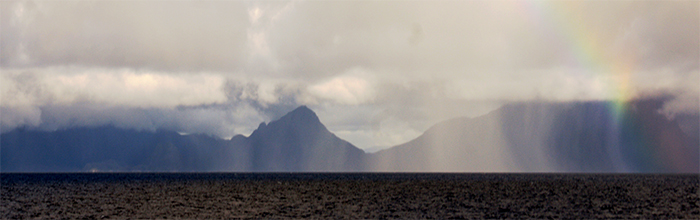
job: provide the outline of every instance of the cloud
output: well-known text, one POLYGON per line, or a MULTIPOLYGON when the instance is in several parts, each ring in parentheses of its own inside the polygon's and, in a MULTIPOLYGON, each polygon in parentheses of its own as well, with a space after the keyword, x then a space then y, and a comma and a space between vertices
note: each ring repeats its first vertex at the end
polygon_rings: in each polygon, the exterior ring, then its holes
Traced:
POLYGON ((4 49, 0 53, 0 59, 4 67, 44 66, 72 64, 85 66, 153 68, 164 70, 183 70, 188 71, 206 69, 223 70, 232 68, 244 61, 247 54, 246 28, 248 24, 245 11, 247 7, 241 2, 222 2, 214 3, 174 2, 165 4, 154 2, 70 2, 30 1, 2 1, 2 45, 4 49))
POLYGON ((0 105, 3 130, 18 126, 58 127, 106 123, 145 129, 165 127, 185 132, 201 131, 222 136, 249 132, 261 121, 273 120, 299 105, 310 105, 331 130, 352 141, 377 145, 409 139, 437 121, 448 117, 477 116, 510 101, 547 100, 557 101, 634 99, 646 96, 671 95, 663 110, 667 113, 698 113, 700 65, 700 12, 698 3, 690 1, 627 1, 621 2, 599 1, 440 1, 436 2, 348 1, 282 1, 144 2, 90 1, 86 2, 0 1, 0 105))
POLYGON ((0 90, 3 101, 0 105, 5 106, 32 105, 39 106, 49 104, 67 104, 83 102, 101 103, 105 105, 116 105, 134 107, 173 107, 181 105, 198 105, 224 102, 227 98, 220 92, 225 80, 221 75, 203 73, 187 74, 177 74, 121 68, 117 69, 65 67, 2 69, 0 76, 3 86, 0 90))
POLYGON ((164 129, 187 133, 195 133, 206 134, 224 138, 228 138, 236 134, 250 134, 258 123, 268 118, 250 105, 218 105, 169 108, 144 108, 120 106, 108 106, 90 103, 78 103, 67 105, 57 104, 38 107, 0 107, 3 133, 17 127, 25 127, 49 131, 74 127, 90 127, 111 125, 122 128, 152 131, 159 129, 164 129))
POLYGON ((374 92, 375 85, 373 85, 373 77, 363 69, 352 69, 341 75, 309 87, 309 92, 317 97, 329 100, 341 104, 354 105, 361 104, 373 101, 375 95, 374 92))
POLYGON ((9 131, 17 127, 26 126, 35 127, 41 125, 41 110, 36 107, 32 106, 28 106, 10 107, 0 106, 0 132, 9 131))
POLYGON ((494 69, 547 68, 570 64, 582 53, 590 52, 609 60, 620 54, 634 55, 640 66, 656 66, 682 62, 698 62, 698 7, 694 2, 538 2, 502 1, 493 3, 482 1, 453 2, 228 2, 90 2, 3 1, 1 63, 6 67, 67 65, 145 68, 173 71, 183 71, 254 72, 273 76, 323 78, 357 66, 369 69, 395 69, 407 76, 423 76, 428 73, 452 77, 467 70, 494 69))
POLYGON ((252 131, 251 127, 263 120, 264 116, 259 114, 257 110, 249 106, 231 106, 223 105, 183 107, 169 109, 167 108, 135 108, 119 106, 107 106, 95 104, 75 104, 71 105, 56 105, 41 107, 41 123, 38 127, 44 130, 53 130, 70 127, 113 125, 118 127, 154 131, 158 129, 164 129, 187 133, 200 133, 212 135, 224 138, 230 137, 236 134, 248 134, 252 131))

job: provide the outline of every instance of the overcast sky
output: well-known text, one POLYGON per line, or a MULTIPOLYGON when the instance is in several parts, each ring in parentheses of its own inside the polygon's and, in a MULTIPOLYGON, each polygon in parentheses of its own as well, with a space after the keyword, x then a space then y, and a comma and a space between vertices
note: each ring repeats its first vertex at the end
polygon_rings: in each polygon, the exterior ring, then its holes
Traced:
POLYGON ((51 130, 76 126, 112 124, 122 127, 152 130, 162 128, 188 133, 206 133, 223 137, 250 133, 262 121, 268 122, 301 105, 310 106, 331 131, 361 148, 396 145, 414 138, 438 121, 459 116, 476 117, 511 101, 627 100, 662 94, 674 96, 663 109, 667 113, 698 113, 700 88, 699 1, 298 1, 0 1, 0 116, 3 132, 21 125, 51 130))

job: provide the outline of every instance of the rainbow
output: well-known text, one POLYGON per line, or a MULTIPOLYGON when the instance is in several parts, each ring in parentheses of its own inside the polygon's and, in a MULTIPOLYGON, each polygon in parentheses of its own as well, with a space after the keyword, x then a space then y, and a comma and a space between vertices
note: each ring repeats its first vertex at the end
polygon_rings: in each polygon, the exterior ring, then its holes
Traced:
POLYGON ((572 66, 585 72, 609 79, 606 86, 608 114, 610 118, 609 128, 611 140, 608 146, 608 153, 618 170, 624 172, 644 171, 644 167, 653 167, 658 165, 672 167, 677 170, 683 170, 688 167, 696 167, 698 164, 687 164, 697 160, 685 155, 681 155, 684 150, 680 149, 679 144, 667 138, 662 137, 664 134, 653 127, 656 122, 651 122, 642 115, 632 113, 629 105, 634 97, 631 81, 638 58, 634 49, 630 49, 619 51, 612 51, 607 46, 611 45, 591 22, 579 16, 588 2, 584 1, 515 1, 518 9, 533 28, 545 34, 552 43, 562 46, 569 52, 572 66), (631 166, 629 161, 643 161, 631 166))
POLYGON ((555 42, 566 46, 574 60, 576 67, 587 70, 592 73, 612 78, 607 86, 609 96, 612 100, 610 108, 617 122, 621 120, 626 108, 626 104, 632 97, 630 82, 635 60, 634 52, 625 52, 611 56, 605 45, 609 45, 601 38, 599 33, 584 19, 576 18, 577 10, 584 1, 517 1, 525 11, 529 20, 542 31, 552 37, 555 42))

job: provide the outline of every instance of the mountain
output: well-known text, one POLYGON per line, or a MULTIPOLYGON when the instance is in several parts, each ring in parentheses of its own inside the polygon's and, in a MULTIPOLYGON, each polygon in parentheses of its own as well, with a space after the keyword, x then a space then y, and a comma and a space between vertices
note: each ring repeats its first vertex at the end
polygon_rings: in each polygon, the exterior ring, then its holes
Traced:
POLYGON ((37 172, 68 172, 97 170, 102 171, 188 171, 219 170, 223 167, 217 161, 224 161, 222 157, 229 147, 221 140, 203 135, 183 135, 170 131, 159 131, 151 132, 117 128, 113 126, 103 126, 91 128, 75 128, 50 132, 25 129, 20 128, 1 135, 0 142, 2 171, 37 172))
POLYGON ((364 151, 337 137, 329 131, 319 120, 315 113, 305 106, 301 106, 279 119, 268 124, 262 123, 248 138, 253 154, 253 171, 355 171, 363 169, 363 164, 364 151))
POLYGON ((486 115, 475 118, 457 118, 438 123, 416 139, 369 156, 368 161, 378 171, 429 171, 452 172, 511 172, 515 171, 528 172, 699 172, 699 155, 698 150, 700 143, 697 137, 684 132, 677 122, 669 119, 660 112, 663 100, 638 100, 626 104, 625 111, 616 110, 613 102, 588 102, 556 103, 538 102, 510 104, 486 115))
POLYGON ((513 158, 506 146, 504 135, 501 131, 499 121, 494 119, 492 115, 488 115, 472 119, 466 118, 459 118, 441 122, 433 126, 417 138, 406 143, 383 150, 371 155, 369 160, 375 170, 393 172, 508 172, 518 167, 512 164, 513 158))
POLYGON ((325 127, 314 112, 304 105, 268 124, 263 122, 249 137, 238 135, 228 140, 204 135, 181 135, 176 132, 163 130, 151 131, 139 131, 111 126, 72 128, 54 131, 43 131, 19 128, 0 135, 0 170, 4 172, 143 171, 163 171, 308 172, 379 171, 400 172, 654 172, 700 172, 700 139, 698 134, 697 115, 681 115, 672 120, 659 112, 664 100, 636 100, 620 108, 609 102, 579 102, 561 103, 535 102, 510 104, 482 116, 474 118, 455 118, 438 123, 414 140, 373 154, 368 154, 336 136, 325 127), (678 120, 696 120, 691 122, 678 120))
POLYGON ((65 172, 88 171, 254 171, 356 171, 362 169, 364 152, 334 135, 322 125, 315 113, 303 105, 279 119, 268 124, 263 123, 248 137, 238 135, 228 140, 202 135, 181 135, 176 132, 160 130, 153 132, 117 128, 113 126, 71 128, 57 131, 42 131, 20 128, 0 135, 0 169, 4 172, 65 172))

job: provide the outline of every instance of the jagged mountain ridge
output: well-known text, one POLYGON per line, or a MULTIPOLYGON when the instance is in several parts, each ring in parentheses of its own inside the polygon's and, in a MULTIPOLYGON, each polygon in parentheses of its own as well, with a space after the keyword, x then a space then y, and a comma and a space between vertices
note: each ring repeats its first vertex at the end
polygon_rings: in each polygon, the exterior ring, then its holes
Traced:
POLYGON ((364 152, 331 133, 319 120, 315 113, 305 106, 301 106, 279 119, 268 124, 263 123, 248 137, 237 135, 229 140, 225 140, 205 135, 181 135, 175 132, 161 130, 154 132, 117 128, 113 126, 106 126, 90 128, 73 128, 48 132, 19 128, 3 134, 0 138, 1 159, 0 163, 2 172, 61 172, 92 171, 260 171, 265 172, 300 171, 351 171, 364 170, 362 159, 364 152))
POLYGON ((698 172, 698 137, 685 134, 677 123, 666 118, 658 112, 660 105, 658 100, 632 102, 618 121, 614 121, 607 102, 550 103, 519 103, 507 105, 486 115, 474 118, 457 118, 440 122, 412 141, 372 154, 368 154, 334 135, 323 125, 313 111, 303 105, 270 124, 263 123, 248 137, 239 134, 228 141, 204 135, 183 135, 169 131, 138 131, 107 126, 92 128, 74 128, 49 132, 19 128, 1 135, 0 140, 1 171, 25 172, 124 171, 202 171, 275 172, 373 171, 446 172, 698 172))

